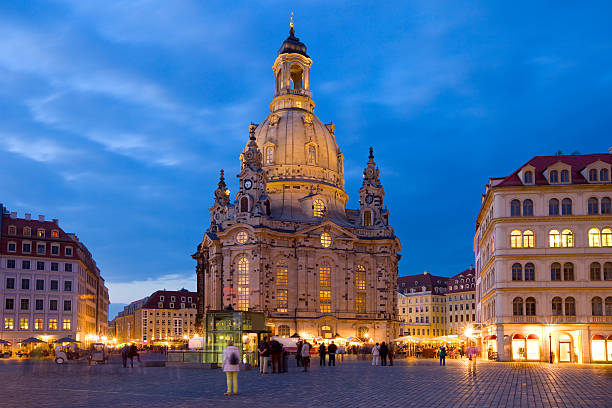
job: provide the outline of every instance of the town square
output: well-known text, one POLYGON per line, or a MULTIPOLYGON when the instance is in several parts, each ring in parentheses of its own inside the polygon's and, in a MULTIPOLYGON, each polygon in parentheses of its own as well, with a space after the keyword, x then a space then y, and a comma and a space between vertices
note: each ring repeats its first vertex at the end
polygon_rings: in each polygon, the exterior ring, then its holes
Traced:
POLYGON ((612 98, 612 36, 605 16, 611 5, 552 5, 427 2, 296 4, 222 4, 187 1, 100 2, 63 0, 0 5, 0 284, 0 391, 2 407, 59 407, 256 406, 335 407, 354 406, 553 407, 611 406, 612 372, 612 98))

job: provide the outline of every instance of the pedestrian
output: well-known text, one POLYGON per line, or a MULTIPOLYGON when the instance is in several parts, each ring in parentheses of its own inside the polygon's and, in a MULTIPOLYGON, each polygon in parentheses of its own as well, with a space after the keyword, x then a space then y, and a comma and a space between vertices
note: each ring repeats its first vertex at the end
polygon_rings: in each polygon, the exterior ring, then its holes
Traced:
POLYGON ((302 346, 301 353, 301 359, 303 364, 304 370, 305 373, 310 365, 310 353, 311 345, 306 341, 305 341, 302 346))
POLYGON ((381 344, 380 349, 379 351, 382 363, 382 366, 386 366, 387 362, 388 348, 385 342, 383 341, 381 344))
POLYGON ((267 337, 260 342, 258 347, 258 351, 260 356, 260 374, 268 374, 268 363, 270 356, 270 348, 267 337))
POLYGON ((327 352, 326 347, 324 343, 321 343, 319 349, 320 362, 320 366, 325 366, 326 364, 326 354, 327 352))
POLYGON ((471 344, 470 345, 467 349, 466 353, 469 361, 468 362, 468 375, 473 374, 471 375, 476 375, 476 369, 477 351, 475 347, 471 344))
POLYGON ((441 345, 439 350, 440 364, 441 366, 445 366, 446 349, 445 349, 444 345, 441 345))
POLYGON ((129 347, 126 343, 122 348, 121 351, 121 355, 124 369, 125 368, 127 368, 127 362, 129 351, 129 347))
POLYGON ((335 366, 335 359, 338 348, 334 343, 332 340, 331 343, 328 348, 328 355, 329 357, 328 362, 328 366, 335 366))
POLYGON ((389 343, 388 346, 388 354, 389 366, 393 366, 393 362, 395 350, 395 348, 392 343, 389 343))
POLYGON ((135 356, 139 363, 141 363, 137 347, 133 342, 129 349, 128 356, 130 359, 130 363, 132 368, 133 368, 133 364, 134 358, 135 356))
POLYGON ((379 343, 375 343, 377 344, 372 348, 372 357, 373 355, 372 361, 372 365, 374 366, 378 366, 380 363, 380 348, 379 343))
POLYGON ((302 359, 301 352, 303 343, 300 339, 297 343, 296 360, 297 367, 301 367, 303 365, 302 363, 302 359))
POLYGON ((227 342, 227 346, 223 352, 222 368, 226 375, 227 387, 227 391, 223 394, 227 396, 232 395, 232 387, 233 389, 233 394, 238 395, 238 373, 240 369, 240 353, 237 347, 234 346, 233 340, 229 339, 227 342))
POLYGON ((282 373, 282 356, 283 348, 279 341, 275 337, 270 343, 270 353, 271 353, 273 373, 282 373))
POLYGON ((282 346, 282 371, 283 373, 287 373, 288 371, 288 357, 289 353, 288 352, 284 346, 282 346))

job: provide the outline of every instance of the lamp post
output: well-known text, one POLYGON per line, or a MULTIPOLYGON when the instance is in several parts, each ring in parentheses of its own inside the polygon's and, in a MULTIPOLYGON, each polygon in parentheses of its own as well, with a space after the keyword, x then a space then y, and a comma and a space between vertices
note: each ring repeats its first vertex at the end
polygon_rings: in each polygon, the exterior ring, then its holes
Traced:
POLYGON ((553 363, 552 350, 552 338, 550 328, 549 329, 549 361, 551 365, 553 363))

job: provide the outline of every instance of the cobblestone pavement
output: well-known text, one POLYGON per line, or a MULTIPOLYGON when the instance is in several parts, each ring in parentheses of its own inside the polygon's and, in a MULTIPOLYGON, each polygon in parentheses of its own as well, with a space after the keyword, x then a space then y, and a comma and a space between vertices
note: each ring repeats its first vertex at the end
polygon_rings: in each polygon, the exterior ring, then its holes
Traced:
POLYGON ((78 363, 59 366, 50 361, 34 362, 10 360, 0 362, 0 407, 169 407, 249 406, 322 407, 554 407, 612 407, 612 365, 554 365, 535 363, 509 363, 479 362, 475 375, 471 375, 466 360, 450 360, 445 367, 440 367, 435 360, 399 360, 394 367, 373 367, 367 361, 346 360, 335 367, 318 367, 318 359, 313 359, 313 368, 308 374, 296 370, 294 361, 289 373, 280 375, 260 375, 257 370, 239 372, 239 396, 224 397, 225 377, 221 370, 151 367, 139 367, 124 369, 115 359, 111 364, 90 366, 78 363))

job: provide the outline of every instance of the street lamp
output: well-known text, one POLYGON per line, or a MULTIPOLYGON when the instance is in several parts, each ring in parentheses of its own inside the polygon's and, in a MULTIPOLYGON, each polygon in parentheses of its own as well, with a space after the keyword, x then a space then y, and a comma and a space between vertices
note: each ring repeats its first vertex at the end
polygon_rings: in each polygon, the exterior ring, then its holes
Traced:
POLYGON ((552 338, 550 328, 549 329, 549 363, 551 364, 553 363, 552 350, 552 338))

